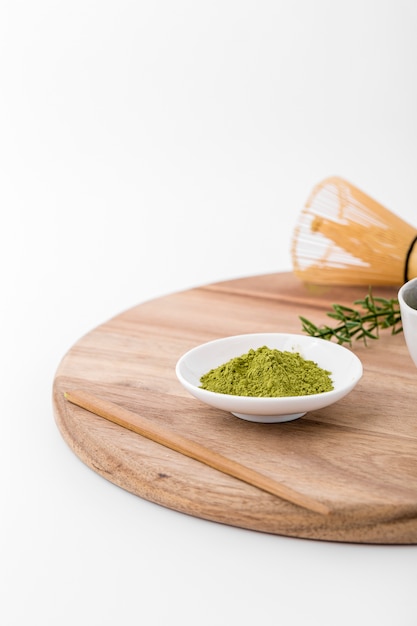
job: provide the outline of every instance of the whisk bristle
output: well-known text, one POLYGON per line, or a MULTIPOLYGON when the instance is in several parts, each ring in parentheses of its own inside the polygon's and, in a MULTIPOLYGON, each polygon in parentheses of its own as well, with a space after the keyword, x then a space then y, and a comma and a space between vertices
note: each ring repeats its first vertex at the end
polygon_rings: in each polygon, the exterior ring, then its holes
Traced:
POLYGON ((294 272, 303 281, 317 284, 364 285, 400 285, 408 279, 417 276, 417 244, 414 249, 416 229, 348 182, 338 177, 331 177, 318 184, 313 190, 299 219, 294 232, 291 250, 294 272))

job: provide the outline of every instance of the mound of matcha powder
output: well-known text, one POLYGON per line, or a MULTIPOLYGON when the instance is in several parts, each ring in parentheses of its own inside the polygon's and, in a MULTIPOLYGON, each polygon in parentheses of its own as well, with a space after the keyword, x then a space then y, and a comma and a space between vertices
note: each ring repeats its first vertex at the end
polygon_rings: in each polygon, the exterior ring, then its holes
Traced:
POLYGON ((330 376, 331 372, 322 369, 313 361, 304 359, 300 354, 287 351, 281 351, 263 346, 233 359, 203 375, 200 380, 202 388, 214 392, 232 395, 264 397, 275 397, 309 395, 332 390, 333 384, 330 376))

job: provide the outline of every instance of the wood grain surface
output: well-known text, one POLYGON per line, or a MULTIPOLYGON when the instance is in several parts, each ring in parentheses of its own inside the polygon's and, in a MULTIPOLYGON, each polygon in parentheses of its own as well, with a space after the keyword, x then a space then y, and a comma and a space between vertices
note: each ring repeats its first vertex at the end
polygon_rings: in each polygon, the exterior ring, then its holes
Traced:
MULTIPOLYGON (((139 305, 115 317, 82 337, 67 353, 58 367, 53 386, 54 416, 63 438, 82 461, 109 481, 145 499, 186 514, 247 529, 295 537, 362 543, 417 544, 417 370, 409 357, 402 334, 392 336, 388 330, 366 347, 357 342, 352 346, 364 365, 364 376, 349 396, 327 408, 307 414, 294 422, 267 424, 250 423, 205 405, 188 395, 175 377, 175 363, 184 352, 202 342, 228 335, 258 332, 301 332, 300 314, 319 324, 329 322, 326 313, 334 302, 350 305, 367 293, 362 288, 307 287, 289 273, 242 278, 175 293, 139 305), (332 513, 324 516, 283 500, 109 422, 67 401, 63 393, 75 388, 84 389, 124 407, 305 494, 329 507, 332 513)), ((396 288, 377 288, 373 295, 396 297, 396 288)))

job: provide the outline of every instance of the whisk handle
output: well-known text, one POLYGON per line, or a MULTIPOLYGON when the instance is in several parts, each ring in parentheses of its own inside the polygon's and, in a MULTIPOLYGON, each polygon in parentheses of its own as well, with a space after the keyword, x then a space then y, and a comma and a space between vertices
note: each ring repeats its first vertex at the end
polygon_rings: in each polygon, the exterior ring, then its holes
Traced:
POLYGON ((417 234, 412 241, 408 250, 405 261, 404 274, 404 283, 409 281, 408 280, 412 277, 409 277, 409 264, 410 258, 413 252, 415 244, 417 243, 417 234))

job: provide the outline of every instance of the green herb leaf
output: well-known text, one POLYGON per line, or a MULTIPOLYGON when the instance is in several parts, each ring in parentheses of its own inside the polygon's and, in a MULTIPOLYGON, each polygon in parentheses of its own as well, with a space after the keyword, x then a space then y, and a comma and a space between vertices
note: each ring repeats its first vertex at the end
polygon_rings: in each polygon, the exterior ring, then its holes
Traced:
POLYGON ((401 316, 397 298, 388 299, 373 296, 371 288, 368 293, 365 298, 354 301, 353 305, 360 305, 360 309, 348 307, 337 304, 332 304, 332 310, 326 315, 339 323, 331 327, 327 325, 317 326, 305 317, 300 317, 302 324, 302 330, 311 336, 322 338, 328 340, 334 339, 340 344, 346 343, 352 346, 352 340, 362 340, 367 345, 367 339, 375 340, 379 338, 379 330, 391 328, 391 334, 397 334, 402 331, 401 316))

